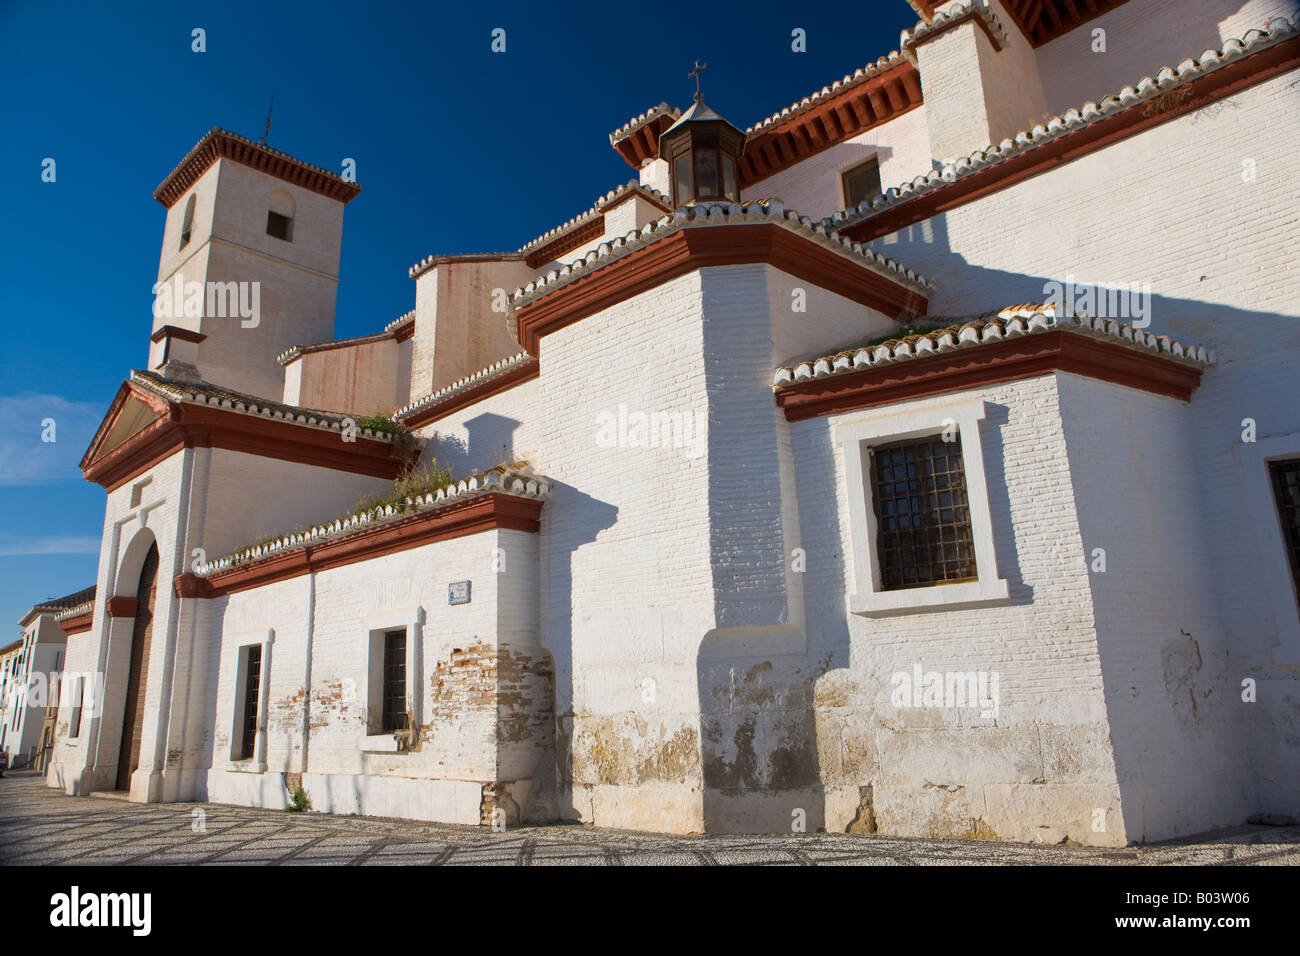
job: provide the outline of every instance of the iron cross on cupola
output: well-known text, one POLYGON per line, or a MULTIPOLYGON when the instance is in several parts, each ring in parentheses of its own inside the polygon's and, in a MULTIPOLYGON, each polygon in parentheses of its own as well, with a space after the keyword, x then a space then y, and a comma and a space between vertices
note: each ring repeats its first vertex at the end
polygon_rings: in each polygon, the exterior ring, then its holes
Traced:
POLYGON ((700 75, 707 67, 707 63, 701 64, 697 58, 694 64, 694 69, 688 73, 688 76, 694 77, 696 82, 695 101, 698 102, 702 100, 702 94, 700 86, 700 75))

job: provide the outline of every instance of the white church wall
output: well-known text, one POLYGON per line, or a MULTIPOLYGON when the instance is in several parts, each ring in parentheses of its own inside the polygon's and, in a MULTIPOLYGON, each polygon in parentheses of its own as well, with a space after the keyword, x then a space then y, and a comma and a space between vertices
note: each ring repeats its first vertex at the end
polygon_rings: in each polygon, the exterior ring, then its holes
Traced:
POLYGON ((1069 838, 1089 844, 1123 844, 1125 838, 1111 753, 1091 596, 1061 421, 1061 401, 1055 377, 1041 377, 790 424, 797 473, 800 530, 808 561, 804 579, 810 658, 814 666, 818 757, 824 786, 826 830, 840 831, 873 818, 878 832, 908 836, 956 836, 1050 842, 1069 838), (847 597, 855 588, 844 452, 832 439, 838 425, 929 409, 939 415, 945 406, 972 398, 987 403, 987 418, 980 427, 998 574, 1009 582, 1009 599, 989 606, 866 617, 849 612, 847 597), (896 706, 894 674, 912 675, 917 666, 924 672, 979 672, 999 678, 997 716, 982 717, 980 708, 896 706), (1104 832, 1092 830, 1096 807, 1106 811, 1104 832))
MULTIPOLYGON (((769 304, 765 307, 768 324, 762 335, 770 345, 770 365, 766 371, 769 385, 771 371, 796 359, 822 356, 840 348, 848 348, 898 328, 897 322, 880 312, 774 268, 765 268, 769 304)), ((755 365, 754 374, 760 374, 761 366, 755 365)))
POLYGON ((439 467, 449 468, 456 479, 468 476, 473 471, 484 472, 504 462, 527 460, 536 469, 542 469, 539 432, 543 415, 539 412, 540 386, 538 379, 531 379, 477 402, 416 430, 427 441, 419 466, 425 467, 434 459, 439 467))
MULTIPOLYGON (((93 789, 113 789, 117 770, 130 659, 129 652, 134 618, 108 617, 108 601, 113 596, 136 598, 140 568, 151 540, 158 544, 159 562, 151 652, 144 673, 146 687, 138 769, 129 783, 133 799, 160 794, 166 753, 160 743, 167 728, 160 722, 171 687, 168 622, 175 602, 171 584, 177 560, 177 536, 186 464, 193 452, 178 452, 107 495, 97 585, 97 596, 91 630, 80 637, 74 660, 78 669, 103 678, 103 699, 99 714, 83 713, 81 736, 72 741, 62 734, 56 742, 47 781, 70 792, 85 793, 93 789)), ((70 702, 60 707, 59 726, 67 725, 72 714, 70 702)))
POLYGON ((745 188, 741 199, 778 198, 789 208, 816 219, 827 216, 843 208, 841 173, 874 155, 880 163, 881 185, 885 189, 929 172, 931 168, 930 147, 926 122, 926 107, 922 105, 888 122, 821 151, 794 165, 745 188))
POLYGON ((1226 642, 1213 601, 1213 572, 1199 523, 1191 518, 1206 511, 1196 480, 1192 411, 1183 402, 1063 372, 1060 376, 1061 410, 1084 547, 1087 551, 1109 719, 1128 838, 1144 842, 1241 824, 1255 809, 1254 777, 1242 745, 1247 706, 1239 696, 1242 667, 1232 661, 1236 650, 1226 642))
POLYGON ((1291 162, 1300 149, 1300 126, 1277 119, 1297 97, 1294 70, 1051 171, 878 240, 875 246, 924 274, 945 276, 930 305, 935 313, 973 313, 1017 302, 1045 301, 1044 282, 1073 275, 1076 282, 1149 283, 1150 331, 1215 347, 1220 357, 1192 398, 1193 444, 1203 509, 1196 519, 1214 574, 1212 585, 1227 640, 1258 684, 1272 687, 1246 716, 1253 728, 1241 746, 1252 749, 1259 766, 1267 766, 1258 799, 1278 812, 1295 812, 1300 799, 1295 710, 1300 684, 1284 667, 1300 650, 1293 623, 1274 620, 1266 564, 1283 558, 1259 548, 1252 502, 1262 495, 1242 435, 1250 418, 1258 443, 1300 432, 1300 408, 1294 401, 1294 371, 1286 361, 1300 346, 1300 266, 1289 250, 1300 203, 1292 187, 1291 162), (1150 175, 1116 175, 1115 170, 1159 170, 1157 189, 1150 175))
POLYGON ((1035 50, 1045 96, 1045 110, 1056 115, 1090 100, 1094 102, 1168 66, 1175 68, 1186 58, 1197 59, 1207 49, 1220 49, 1226 39, 1242 37, 1249 29, 1264 28, 1274 16, 1294 17, 1300 8, 1294 0, 1180 0, 1176 12, 1152 0, 1132 0, 1035 50), (1104 39, 1104 52, 1093 50, 1104 39), (1104 37, 1093 36, 1096 30, 1104 30, 1104 37))
POLYGON ((537 535, 503 529, 452 539, 328 570, 229 595, 211 602, 212 627, 222 634, 211 769, 206 778, 206 799, 279 808, 289 793, 283 774, 299 774, 315 810, 479 824, 481 805, 505 806, 510 823, 553 813, 549 659, 541 652, 536 607, 537 535), (407 625, 408 656, 418 663, 406 673, 421 733, 415 747, 401 754, 378 727, 369 685, 369 643, 374 632, 407 625), (231 759, 241 690, 236 684, 238 645, 263 639, 269 630, 274 636, 270 667, 263 671, 268 697, 264 763, 231 759), (470 580, 470 603, 449 605, 448 583, 470 580), (309 698, 310 737, 303 757, 304 698, 309 698), (306 691, 307 641, 311 640, 310 691, 306 691))
POLYGON ((205 558, 214 559, 267 538, 278 536, 354 512, 359 501, 367 495, 391 489, 391 480, 223 449, 204 451, 196 462, 198 519, 191 533, 190 548, 203 548, 205 558))
POLYGON ((715 621, 709 561, 707 459, 700 443, 707 435, 705 373, 701 360, 701 279, 697 272, 675 278, 543 338, 536 418, 542 469, 555 486, 541 519, 542 617, 545 645, 555 658, 559 766, 571 770, 570 790, 561 804, 561 815, 601 825, 677 831, 700 830, 699 702, 696 671, 699 642, 715 621), (690 439, 679 444, 667 434, 669 447, 644 447, 652 436, 618 425, 621 415, 675 415, 692 429, 690 439))
POLYGON ((666 195, 670 195, 670 179, 667 160, 656 158, 642 166, 638 174, 640 184, 657 190, 666 195))
MULTIPOLYGON (((220 166, 219 162, 209 167, 180 199, 166 210, 157 279, 161 281, 170 276, 180 268, 183 273, 194 272, 194 279, 199 280, 203 270, 202 264, 211 246, 203 240, 212 234, 220 166), (191 224, 191 239, 185 245, 181 245, 186 206, 191 195, 195 200, 194 214, 191 224)), ((163 319, 154 323, 153 331, 164 324, 182 324, 171 320, 163 319)))

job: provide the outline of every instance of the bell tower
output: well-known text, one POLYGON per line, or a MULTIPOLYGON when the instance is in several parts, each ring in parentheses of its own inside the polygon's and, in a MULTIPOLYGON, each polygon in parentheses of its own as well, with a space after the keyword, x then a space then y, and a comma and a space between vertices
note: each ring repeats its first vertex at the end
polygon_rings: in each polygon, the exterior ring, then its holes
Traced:
POLYGON ((173 378, 198 379, 266 399, 282 400, 284 372, 275 357, 290 347, 333 339, 344 206, 360 192, 359 184, 217 127, 196 144, 153 194, 167 210, 154 303, 154 317, 148 368, 173 378))

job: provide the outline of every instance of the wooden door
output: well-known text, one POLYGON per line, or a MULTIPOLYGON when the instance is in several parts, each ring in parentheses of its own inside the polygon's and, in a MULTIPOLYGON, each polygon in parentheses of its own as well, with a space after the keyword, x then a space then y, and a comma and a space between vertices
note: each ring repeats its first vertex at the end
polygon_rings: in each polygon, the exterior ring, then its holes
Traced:
POLYGON ((157 548, 153 545, 146 556, 141 572, 137 594, 137 606, 130 651, 130 662, 116 782, 116 790, 129 790, 131 775, 139 766, 148 667, 159 560, 157 548))

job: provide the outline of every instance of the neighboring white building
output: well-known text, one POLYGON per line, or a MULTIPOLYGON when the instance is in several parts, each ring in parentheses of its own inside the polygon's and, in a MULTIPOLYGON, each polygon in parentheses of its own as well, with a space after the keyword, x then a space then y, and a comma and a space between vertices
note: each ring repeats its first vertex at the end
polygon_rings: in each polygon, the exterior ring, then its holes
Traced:
MULTIPOLYGON (((25 637, 18 640, 0 648, 0 752, 8 753, 6 742, 9 736, 8 730, 14 710, 10 705, 10 694, 3 692, 15 682, 25 641, 25 637)), ((10 755, 9 760, 15 759, 10 755)))
POLYGON ((57 685, 63 662, 67 635, 57 619, 64 611, 93 602, 95 588, 91 588, 35 605, 18 622, 24 633, 22 639, 0 652, 0 730, 0 749, 8 752, 11 767, 18 768, 32 765, 43 748, 52 744, 52 739, 43 739, 42 734, 48 705, 52 702, 51 687, 57 685))
POLYGON ((332 341, 343 209, 358 185, 221 129, 208 133, 154 193, 167 210, 158 279, 169 290, 200 281, 201 306, 158 310, 146 368, 130 373, 82 462, 86 476, 108 489, 96 602, 90 629, 69 639, 67 671, 104 677, 102 700, 65 688, 48 782, 76 794, 120 788, 137 801, 205 800, 278 808, 301 785, 317 810, 468 823, 562 820, 672 832, 844 831, 1114 845, 1167 838, 1300 810, 1300 406, 1297 396, 1300 44, 1294 3, 1273 0, 1082 2, 914 3, 922 19, 895 51, 742 132, 705 105, 651 108, 609 136, 640 177, 516 252, 431 255, 411 268, 416 307, 368 337, 332 341), (456 481, 393 480, 435 459, 456 481))

